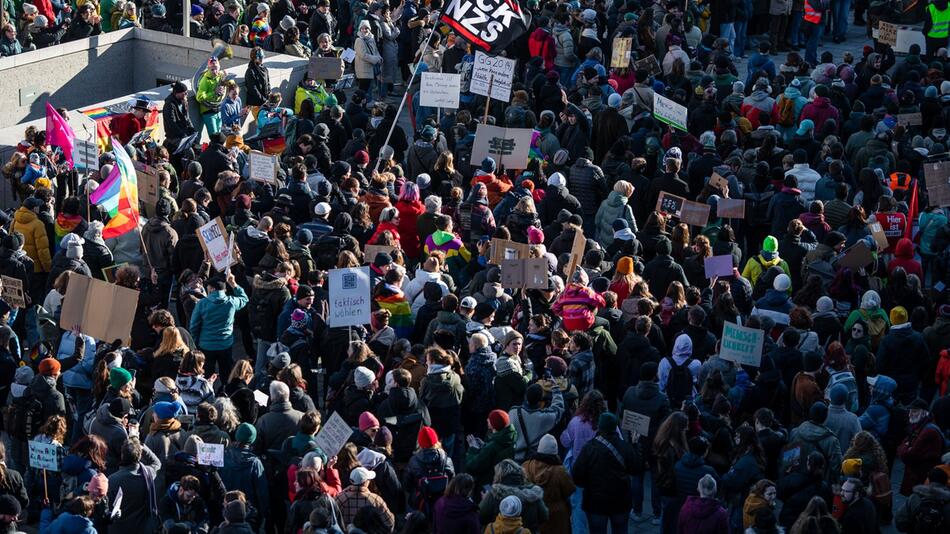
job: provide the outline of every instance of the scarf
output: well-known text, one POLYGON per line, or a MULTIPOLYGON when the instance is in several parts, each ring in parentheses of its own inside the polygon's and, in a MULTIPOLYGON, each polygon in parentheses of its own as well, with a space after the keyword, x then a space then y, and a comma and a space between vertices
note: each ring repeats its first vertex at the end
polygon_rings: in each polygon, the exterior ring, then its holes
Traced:
POLYGON ((148 433, 163 432, 170 433, 179 431, 181 428, 181 422, 176 419, 170 419, 166 420, 161 420, 152 422, 148 433))

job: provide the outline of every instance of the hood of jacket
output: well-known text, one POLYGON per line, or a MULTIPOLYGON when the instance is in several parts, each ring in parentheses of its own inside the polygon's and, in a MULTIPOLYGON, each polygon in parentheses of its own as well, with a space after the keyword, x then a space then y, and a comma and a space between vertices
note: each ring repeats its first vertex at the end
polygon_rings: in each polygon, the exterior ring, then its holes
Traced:
POLYGON ((641 380, 636 387, 636 397, 641 400, 650 400, 659 397, 661 394, 658 383, 651 381, 645 381, 641 380))
POLYGON ((898 242, 895 249, 895 255, 900 258, 907 259, 912 259, 914 256, 914 247, 913 242, 909 239, 905 238, 901 238, 898 242))
POLYGON ((400 414, 406 414, 418 410, 419 406, 418 399, 415 391, 411 388, 404 388, 398 387, 391 390, 388 397, 389 403, 393 413, 400 414))
POLYGON ((14 214, 14 219, 16 223, 23 225, 29 225, 37 220, 37 216, 34 212, 30 210, 25 207, 21 206, 14 214))
POLYGON ((807 441, 816 443, 829 437, 837 439, 833 432, 823 425, 818 425, 810 421, 804 421, 797 429, 798 435, 803 439, 807 441))
POLYGON ((793 99, 797 99, 802 97, 801 93, 799 89, 792 86, 788 86, 782 94, 787 98, 793 99))
POLYGON ((431 237, 433 241, 437 246, 441 246, 455 239, 455 235, 449 232, 438 230, 432 234, 431 237))
POLYGON ((688 496, 680 513, 699 519, 704 520, 715 514, 720 508, 719 502, 715 499, 709 498, 704 498, 696 496, 688 496))
POLYGON ((829 98, 827 97, 816 96, 813 100, 811 104, 816 107, 821 108, 827 108, 831 107, 831 103, 829 98))
POLYGON ((514 495, 518 497, 523 504, 540 502, 543 498, 543 489, 539 486, 532 484, 511 485, 503 483, 497 483, 492 486, 491 491, 492 496, 499 502, 506 497, 510 495, 514 495))
POLYGON ((265 273, 262 275, 255 275, 252 283, 254 290, 278 290, 286 286, 287 282, 282 278, 277 277, 270 273, 265 273))
POLYGON ((950 500, 950 491, 947 487, 934 484, 920 484, 913 487, 913 492, 923 499, 932 499, 945 504, 946 505, 950 500))
POLYGON ((143 235, 147 235, 161 233, 167 233, 171 228, 170 224, 166 219, 155 216, 149 219, 142 229, 143 235))

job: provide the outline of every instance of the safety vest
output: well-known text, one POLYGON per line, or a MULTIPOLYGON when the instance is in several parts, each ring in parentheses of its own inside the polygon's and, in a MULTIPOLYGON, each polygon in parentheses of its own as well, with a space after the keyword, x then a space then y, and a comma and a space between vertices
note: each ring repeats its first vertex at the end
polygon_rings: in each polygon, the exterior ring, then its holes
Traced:
POLYGON ((932 29, 927 33, 927 37, 934 38, 941 38, 946 39, 950 34, 950 7, 946 8, 942 11, 938 10, 934 4, 929 4, 928 9, 932 23, 932 29))
POLYGON ((808 0, 806 0, 804 4, 804 20, 811 23, 816 24, 820 24, 822 17, 822 12, 814 9, 811 4, 808 0))
POLYGON ((909 174, 901 172, 894 172, 889 177, 889 187, 891 191, 904 190, 909 190, 913 178, 909 174))

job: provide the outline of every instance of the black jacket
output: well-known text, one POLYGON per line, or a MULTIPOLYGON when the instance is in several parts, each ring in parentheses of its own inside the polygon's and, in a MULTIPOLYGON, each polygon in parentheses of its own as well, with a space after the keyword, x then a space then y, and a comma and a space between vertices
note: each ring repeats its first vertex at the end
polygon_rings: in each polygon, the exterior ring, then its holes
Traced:
POLYGON ((245 103, 249 106, 262 106, 267 100, 270 90, 269 75, 267 69, 261 65, 250 62, 245 73, 245 83, 247 91, 247 95, 245 103))
POLYGON ((642 473, 642 458, 638 449, 622 440, 615 433, 608 435, 598 435, 610 444, 623 460, 622 464, 613 451, 596 437, 588 442, 581 451, 573 466, 572 475, 577 486, 584 488, 582 508, 585 512, 604 515, 627 513, 630 505, 631 493, 630 476, 642 473))
POLYGON ((188 111, 187 100, 183 101, 176 98, 174 94, 170 94, 165 100, 162 115, 166 138, 166 143, 171 148, 177 148, 177 144, 179 140, 194 133, 195 129, 193 125, 188 111))
POLYGON ((88 267, 93 277, 101 280, 105 280, 102 269, 113 265, 114 261, 112 251, 103 243, 86 239, 83 245, 83 259, 88 267))
POLYGON ((652 294, 657 295, 665 295, 670 283, 674 281, 680 281, 686 287, 690 285, 681 266, 669 255, 658 255, 645 266, 643 274, 643 278, 647 280, 652 294))

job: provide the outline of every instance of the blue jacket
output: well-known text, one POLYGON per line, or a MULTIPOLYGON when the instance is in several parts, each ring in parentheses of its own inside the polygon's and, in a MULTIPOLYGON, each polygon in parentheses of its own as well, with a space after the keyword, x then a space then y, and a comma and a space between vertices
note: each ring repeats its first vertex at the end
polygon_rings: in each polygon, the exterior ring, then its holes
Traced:
POLYGON ((230 348, 233 344, 233 329, 235 313, 248 303, 248 298, 245 292, 240 286, 236 285, 232 290, 234 295, 229 295, 224 291, 214 291, 197 303, 191 317, 190 330, 197 346, 206 350, 222 350, 230 348))
POLYGON ((703 458, 696 455, 690 452, 686 452, 676 463, 674 467, 677 493, 678 497, 694 496, 698 495, 698 481, 708 473, 719 482, 719 478, 714 468, 706 464, 703 458))
POLYGON ((51 523, 47 534, 96 534, 96 530, 91 520, 88 518, 64 512, 51 523))
POLYGON ((871 393, 871 403, 859 418, 862 429, 870 432, 880 441, 887 433, 889 426, 890 411, 893 405, 893 394, 896 390, 898 384, 891 378, 880 374, 871 393))
POLYGON ((225 449, 224 458, 224 466, 218 470, 223 485, 230 490, 240 490, 244 492, 249 502, 260 511, 262 515, 267 515, 269 500, 268 486, 261 460, 249 449, 238 446, 230 446, 225 449))
MULTIPOLYGON (((93 389, 93 375, 95 363, 96 347, 95 340, 89 336, 83 335, 85 346, 84 356, 82 362, 63 373, 63 384, 68 387, 87 390, 93 389)), ((66 331, 62 336, 57 355, 57 359, 61 362, 71 358, 74 352, 76 339, 71 331, 66 331)))

